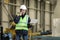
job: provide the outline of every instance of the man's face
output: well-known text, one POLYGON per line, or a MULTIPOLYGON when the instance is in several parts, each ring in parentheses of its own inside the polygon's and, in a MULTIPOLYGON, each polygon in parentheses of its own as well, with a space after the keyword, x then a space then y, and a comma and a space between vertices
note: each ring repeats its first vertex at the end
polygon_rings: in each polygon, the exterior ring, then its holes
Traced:
POLYGON ((26 10, 20 9, 20 12, 23 16, 25 14, 26 10))

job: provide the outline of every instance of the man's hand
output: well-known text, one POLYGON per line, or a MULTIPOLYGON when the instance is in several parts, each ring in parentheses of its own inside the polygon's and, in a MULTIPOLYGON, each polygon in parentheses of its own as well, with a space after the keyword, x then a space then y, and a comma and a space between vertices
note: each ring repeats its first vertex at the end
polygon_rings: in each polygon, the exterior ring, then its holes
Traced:
POLYGON ((22 12, 20 12, 20 17, 22 14, 22 12))

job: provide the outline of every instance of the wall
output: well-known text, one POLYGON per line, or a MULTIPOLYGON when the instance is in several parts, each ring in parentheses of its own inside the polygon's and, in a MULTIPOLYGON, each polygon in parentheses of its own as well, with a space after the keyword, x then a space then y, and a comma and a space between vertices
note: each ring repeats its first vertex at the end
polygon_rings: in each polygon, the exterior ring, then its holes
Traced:
POLYGON ((53 20, 53 25, 52 30, 53 32, 52 31, 53 36, 60 36, 59 33, 60 35, 60 30, 59 32, 60 28, 60 0, 57 0, 57 4, 55 10, 54 9, 53 20))

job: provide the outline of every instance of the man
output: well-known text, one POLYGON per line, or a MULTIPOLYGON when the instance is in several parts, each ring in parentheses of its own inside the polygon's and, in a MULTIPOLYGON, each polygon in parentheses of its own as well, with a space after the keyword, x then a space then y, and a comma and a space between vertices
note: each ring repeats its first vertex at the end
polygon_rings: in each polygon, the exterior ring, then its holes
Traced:
POLYGON ((23 40, 28 40, 28 28, 30 27, 28 27, 30 23, 30 18, 27 14, 26 16, 26 11, 27 9, 25 5, 21 5, 20 8, 20 12, 19 16, 16 16, 14 20, 14 21, 16 24, 15 31, 16 29, 16 40, 20 40, 21 36, 23 37, 23 40))

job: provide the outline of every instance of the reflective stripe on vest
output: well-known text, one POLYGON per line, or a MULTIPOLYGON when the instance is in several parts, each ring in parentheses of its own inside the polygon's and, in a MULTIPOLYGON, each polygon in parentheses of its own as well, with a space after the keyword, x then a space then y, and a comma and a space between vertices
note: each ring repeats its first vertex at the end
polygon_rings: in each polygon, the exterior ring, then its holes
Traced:
POLYGON ((16 28, 14 29, 19 30, 28 30, 27 24, 28 22, 28 15, 24 15, 26 16, 22 19, 22 18, 21 16, 18 24, 16 24, 16 28))

